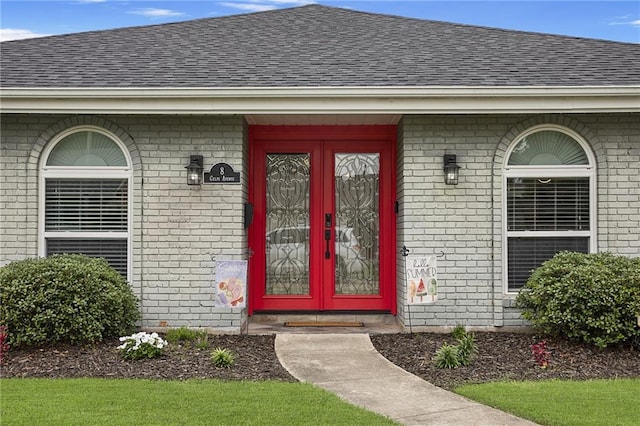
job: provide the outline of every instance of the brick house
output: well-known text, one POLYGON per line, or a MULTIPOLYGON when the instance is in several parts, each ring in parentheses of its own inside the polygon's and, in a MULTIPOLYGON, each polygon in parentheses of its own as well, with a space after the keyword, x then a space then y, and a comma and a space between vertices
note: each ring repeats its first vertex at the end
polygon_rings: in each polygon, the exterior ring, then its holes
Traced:
POLYGON ((91 32, 1 43, 1 263, 60 252, 79 252, 104 257, 126 277, 140 299, 143 326, 200 326, 239 332, 254 315, 272 312, 383 312, 416 327, 466 325, 482 328, 518 327, 524 324, 512 302, 532 269, 561 249, 640 256, 640 45, 479 27, 366 13, 317 5, 160 25, 91 32), (237 307, 219 307, 214 290, 214 263, 224 259, 248 261, 247 299, 237 307), (431 304, 408 305, 416 290, 405 279, 403 245, 415 256, 437 256, 438 301, 431 304))

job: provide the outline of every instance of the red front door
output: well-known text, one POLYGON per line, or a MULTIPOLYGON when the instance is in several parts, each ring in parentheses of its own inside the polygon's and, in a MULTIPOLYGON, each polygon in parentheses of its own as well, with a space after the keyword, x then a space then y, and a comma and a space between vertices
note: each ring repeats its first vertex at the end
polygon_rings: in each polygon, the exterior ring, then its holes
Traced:
POLYGON ((250 129, 251 171, 250 199, 254 206, 254 219, 250 229, 250 247, 253 252, 250 262, 250 311, 297 310, 315 311, 336 310, 368 310, 395 311, 395 214, 394 210, 395 192, 394 170, 395 126, 303 127, 256 126, 250 129))

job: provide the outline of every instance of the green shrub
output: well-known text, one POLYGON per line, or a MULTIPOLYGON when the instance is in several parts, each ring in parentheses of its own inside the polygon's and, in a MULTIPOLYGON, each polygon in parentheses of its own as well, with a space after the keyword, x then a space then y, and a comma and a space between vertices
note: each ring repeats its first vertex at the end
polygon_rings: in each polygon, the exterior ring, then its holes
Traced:
POLYGON ((209 349, 209 337, 208 333, 204 330, 203 330, 200 335, 201 336, 198 336, 196 344, 196 348, 203 350, 209 349))
POLYGON ((458 347, 455 345, 451 345, 444 343, 436 352, 435 358, 434 358, 436 367, 441 368, 455 369, 461 366, 461 363, 458 354, 458 347))
POLYGON ((467 334, 465 326, 460 324, 457 324, 453 329, 451 335, 457 340, 461 339, 462 338, 467 334))
POLYGON ((472 358, 477 354, 477 350, 475 344, 475 335, 472 333, 466 333, 457 339, 458 343, 458 357, 462 366, 466 366, 470 365, 472 358))
POLYGON ((136 299, 126 280, 103 259, 90 258, 82 255, 72 254, 17 261, 0 268, 0 324, 8 326, 10 343, 15 346, 35 346, 65 342, 76 344, 95 342, 109 337, 118 337, 132 332, 139 317, 136 299))
POLYGON ((452 335, 457 341, 457 345, 451 345, 444 343, 436 352, 434 359, 436 367, 453 369, 462 366, 466 366, 470 365, 472 358, 478 353, 475 344, 475 335, 466 331, 465 327, 461 325, 457 325, 452 331, 452 335))
POLYGON ((637 341, 640 336, 640 329, 636 323, 640 310, 640 258, 632 259, 622 256, 616 256, 610 253, 584 254, 569 252, 561 252, 535 270, 516 299, 516 305, 522 309, 522 316, 531 322, 538 331, 551 335, 562 335, 603 348, 612 344, 637 341))
POLYGON ((183 327, 171 329, 166 332, 166 338, 168 342, 177 344, 194 343, 197 348, 202 349, 208 349, 209 345, 208 340, 208 334, 206 330, 194 330, 183 326, 183 327))
POLYGON ((190 342, 194 341, 197 339, 200 332, 183 326, 183 327, 171 329, 166 332, 166 340, 171 343, 190 342))
POLYGON ((233 366, 235 362, 235 356, 232 352, 225 348, 218 347, 211 352, 211 359, 215 366, 223 368, 229 368, 233 366))

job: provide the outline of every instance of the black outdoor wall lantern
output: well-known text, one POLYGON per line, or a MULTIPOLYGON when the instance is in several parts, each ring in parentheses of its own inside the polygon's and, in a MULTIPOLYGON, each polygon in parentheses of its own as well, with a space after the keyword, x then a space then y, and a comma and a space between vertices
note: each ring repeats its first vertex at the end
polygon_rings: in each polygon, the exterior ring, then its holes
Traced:
POLYGON ((445 183, 448 185, 457 185, 458 183, 459 171, 460 167, 456 163, 456 154, 445 154, 443 158, 443 162, 444 164, 443 168, 445 177, 445 183))
POLYGON ((187 185, 202 185, 203 167, 203 155, 190 155, 190 161, 189 165, 185 167, 187 170, 187 185))

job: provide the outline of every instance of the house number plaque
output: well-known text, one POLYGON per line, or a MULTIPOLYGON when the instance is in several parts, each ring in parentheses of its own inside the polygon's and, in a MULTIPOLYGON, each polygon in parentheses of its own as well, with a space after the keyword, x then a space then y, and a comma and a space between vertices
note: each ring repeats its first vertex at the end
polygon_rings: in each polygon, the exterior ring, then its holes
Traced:
POLYGON ((240 172, 235 172, 229 164, 225 163, 218 163, 211 167, 210 172, 205 172, 203 184, 210 184, 233 183, 240 183, 240 172))

